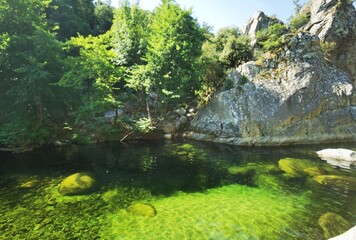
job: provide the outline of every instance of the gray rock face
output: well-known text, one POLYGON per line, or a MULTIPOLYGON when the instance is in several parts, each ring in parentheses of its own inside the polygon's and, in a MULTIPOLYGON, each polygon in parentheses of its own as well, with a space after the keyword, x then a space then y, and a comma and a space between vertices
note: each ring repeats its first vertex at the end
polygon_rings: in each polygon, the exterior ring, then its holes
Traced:
POLYGON ((314 0, 309 2, 303 10, 302 10, 310 15, 310 21, 303 29, 318 36, 322 42, 336 42, 336 47, 330 53, 330 60, 339 68, 348 72, 356 79, 356 44, 355 46, 356 38, 356 12, 355 8, 350 1, 344 0, 314 0))
POLYGON ((191 123, 192 131, 184 136, 189 138, 242 145, 271 145, 305 143, 318 143, 330 141, 355 140, 356 132, 356 97, 354 84, 348 74, 334 68, 324 62, 319 43, 319 37, 306 33, 300 33, 290 39, 284 50, 277 57, 277 66, 273 68, 258 67, 252 61, 241 66, 232 74, 234 81, 234 88, 217 93, 205 108, 201 109, 191 123))

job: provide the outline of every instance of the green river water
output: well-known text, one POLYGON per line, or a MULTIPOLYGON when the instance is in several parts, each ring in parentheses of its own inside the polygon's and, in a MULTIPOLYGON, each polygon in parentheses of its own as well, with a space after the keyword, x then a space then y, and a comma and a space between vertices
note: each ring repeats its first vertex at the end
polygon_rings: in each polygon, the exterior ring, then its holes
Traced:
MULTIPOLYGON (((280 239, 326 239, 334 234, 343 232, 349 227, 356 225, 356 186, 352 183, 356 176, 356 169, 346 170, 333 168, 316 156, 315 151, 331 146, 307 146, 271 148, 252 148, 192 142, 168 142, 160 141, 151 143, 131 143, 127 144, 113 143, 93 145, 73 145, 60 148, 50 147, 19 154, 0 153, 0 240, 15 239, 155 239, 280 239), (79 172, 89 172, 95 177, 97 184, 95 189, 85 195, 63 196, 58 192, 58 186, 67 176, 79 172), (322 184, 315 180, 316 171, 321 171, 323 175, 346 176, 351 182, 338 181, 336 185, 322 184), (341 227, 333 223, 324 223, 319 219, 326 213, 338 214, 346 223, 341 227), (131 210, 135 204, 142 207, 136 211, 131 210), (295 168, 285 164, 298 163, 295 168), (322 228, 326 225, 333 230, 322 228), (295 169, 288 173, 289 168, 295 169)), ((351 148, 350 144, 341 146, 351 148)))

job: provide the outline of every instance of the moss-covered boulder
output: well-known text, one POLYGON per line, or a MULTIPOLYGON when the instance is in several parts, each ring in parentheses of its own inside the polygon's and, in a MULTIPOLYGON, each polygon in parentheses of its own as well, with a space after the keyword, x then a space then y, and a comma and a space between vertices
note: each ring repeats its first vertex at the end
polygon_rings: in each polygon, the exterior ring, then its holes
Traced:
POLYGON ((303 172, 310 176, 322 175, 327 174, 327 171, 324 169, 320 167, 316 166, 315 167, 311 167, 303 169, 303 172))
POLYGON ((280 169, 284 171, 286 176, 288 177, 295 178, 305 177, 305 176, 309 175, 310 170, 312 167, 315 171, 316 166, 318 168, 317 163, 305 159, 289 158, 285 158, 280 160, 279 160, 278 164, 280 168, 280 169))
POLYGON ((92 192, 96 186, 96 181, 93 176, 93 175, 87 172, 82 172, 80 173, 76 173, 69 176, 62 181, 59 186, 58 190, 61 195, 77 195, 86 194, 92 192))
POLYGON ((156 216, 157 212, 156 208, 153 205, 145 203, 135 203, 127 208, 127 212, 135 216, 139 216, 151 218, 156 216))
POLYGON ((313 179, 320 184, 329 186, 335 188, 356 192, 356 177, 337 175, 316 175, 318 176, 314 176, 313 179))
POLYGON ((353 226, 346 220, 341 216, 335 213, 329 212, 327 212, 318 219, 318 222, 324 233, 324 237, 327 239, 334 237, 343 233, 353 226))

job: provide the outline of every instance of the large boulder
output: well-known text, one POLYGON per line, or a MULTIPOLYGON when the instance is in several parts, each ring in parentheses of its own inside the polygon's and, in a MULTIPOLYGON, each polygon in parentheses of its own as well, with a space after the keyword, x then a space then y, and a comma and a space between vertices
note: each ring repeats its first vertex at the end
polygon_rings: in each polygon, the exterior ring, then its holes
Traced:
POLYGON ((356 127, 355 123, 356 117, 356 96, 354 83, 348 74, 333 67, 324 61, 318 37, 307 33, 299 33, 286 40, 285 48, 271 61, 275 63, 267 67, 258 65, 254 62, 249 62, 239 67, 235 72, 233 88, 218 92, 206 106, 202 108, 191 122, 191 131, 184 135, 188 138, 241 145, 274 145, 304 143, 302 144, 355 140, 356 127))
POLYGON ((80 173, 76 173, 69 176, 64 179, 60 184, 58 190, 61 195, 79 195, 89 193, 94 189, 96 185, 96 181, 93 176, 93 175, 87 172, 82 172, 80 173))
POLYGON ((318 151, 317 152, 318 156, 323 160, 325 160, 330 164, 336 166, 338 166, 344 168, 351 168, 351 165, 355 165, 356 163, 356 152, 348 149, 344 149, 341 148, 337 149, 325 149, 318 151))
POLYGON ((324 237, 327 239, 331 238, 343 233, 351 227, 351 224, 341 216, 335 213, 329 212, 327 212, 318 219, 318 222, 324 233, 324 237))
POLYGON ((356 10, 351 1, 345 0, 312 0, 301 10, 305 13, 310 16, 310 21, 303 29, 318 36, 322 42, 332 43, 336 44, 328 56, 335 66, 348 72, 356 78, 356 49, 355 45, 356 39, 356 10))

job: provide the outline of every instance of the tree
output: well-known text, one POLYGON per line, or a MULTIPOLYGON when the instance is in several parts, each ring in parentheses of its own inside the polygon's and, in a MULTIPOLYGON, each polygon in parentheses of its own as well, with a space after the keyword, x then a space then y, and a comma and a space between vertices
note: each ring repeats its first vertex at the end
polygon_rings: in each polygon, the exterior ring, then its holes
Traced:
POLYGON ((282 45, 282 36, 288 32, 287 28, 284 24, 280 23, 276 23, 276 24, 269 26, 267 30, 264 30, 257 32, 256 36, 257 40, 257 43, 261 46, 262 46, 263 50, 268 51, 274 51, 279 49, 282 45))
POLYGON ((133 79, 144 81, 146 86, 146 91, 153 91, 161 95, 166 103, 174 101, 179 102, 178 98, 184 99, 193 96, 195 90, 199 87, 197 71, 204 35, 197 22, 191 15, 191 10, 182 10, 173 0, 162 0, 161 4, 155 9, 149 29, 150 33, 148 41, 148 50, 144 59, 148 64, 136 68, 133 79))
MULTIPOLYGON (((76 89, 82 97, 82 102, 77 113, 77 119, 85 119, 93 117, 97 114, 109 109, 115 108, 116 109, 120 106, 120 102, 117 98, 118 83, 123 77, 124 68, 116 65, 115 61, 116 55, 111 43, 111 32, 96 37, 92 36, 85 37, 81 36, 74 38, 66 43, 68 54, 79 49, 79 57, 76 53, 74 56, 68 56, 66 72, 60 82, 61 87, 62 86, 76 89)), ((117 116, 116 114, 115 123, 117 120, 117 116)))
POLYGON ((222 65, 227 69, 236 67, 244 62, 246 62, 252 59, 252 48, 250 45, 248 37, 240 35, 240 30, 236 27, 227 27, 220 30, 217 35, 212 41, 214 41, 216 45, 216 50, 219 54, 219 60, 222 65))
POLYGON ((49 128, 53 123, 62 121, 63 117, 56 110, 64 108, 62 101, 57 94, 61 89, 53 85, 60 77, 62 73, 62 60, 61 43, 57 41, 55 35, 48 30, 45 15, 45 10, 50 1, 34 0, 1 0, 0 15, 0 34, 1 45, 0 49, 1 53, 0 62, 0 104, 2 111, 1 123, 3 127, 1 131, 0 143, 13 144, 13 145, 26 144, 34 142, 44 142, 49 136, 49 128))
POLYGON ((49 25, 52 29, 56 30, 59 39, 63 41, 70 39, 70 37, 76 36, 79 34, 86 36, 93 33, 94 23, 94 5, 92 0, 53 0, 49 6, 46 10, 46 13, 49 25))
POLYGON ((128 0, 122 1, 120 6, 117 10, 115 14, 112 30, 113 38, 114 49, 117 55, 117 60, 119 65, 123 65, 128 67, 132 66, 136 64, 143 64, 146 62, 143 58, 147 51, 147 46, 149 31, 148 27, 150 23, 150 14, 139 7, 138 3, 130 4, 128 0))
POLYGON ((98 1, 95 3, 94 16, 95 14, 94 23, 94 35, 98 35, 106 33, 111 27, 113 23, 114 13, 114 8, 110 5, 110 1, 105 1, 107 2, 102 1, 98 1))

